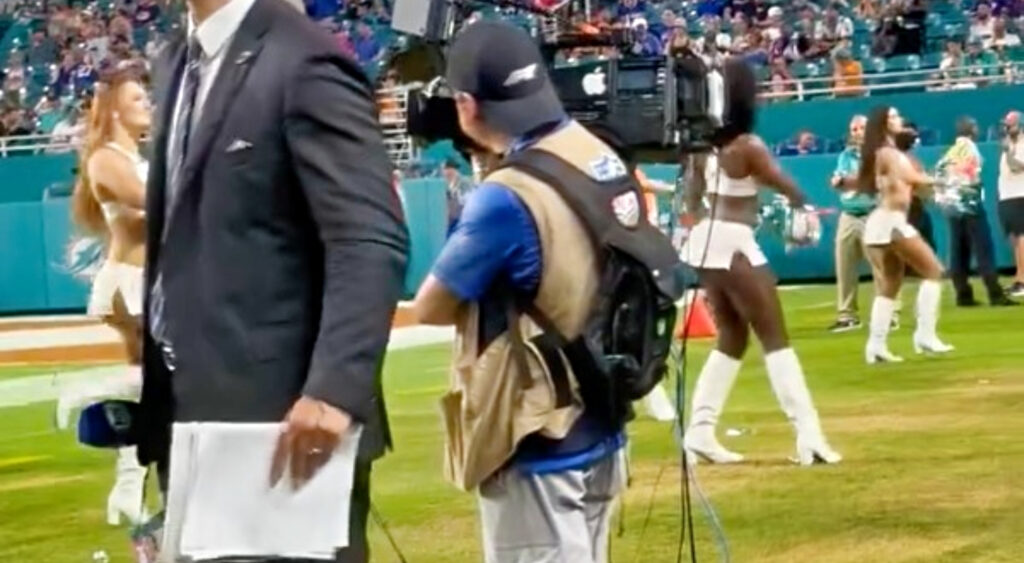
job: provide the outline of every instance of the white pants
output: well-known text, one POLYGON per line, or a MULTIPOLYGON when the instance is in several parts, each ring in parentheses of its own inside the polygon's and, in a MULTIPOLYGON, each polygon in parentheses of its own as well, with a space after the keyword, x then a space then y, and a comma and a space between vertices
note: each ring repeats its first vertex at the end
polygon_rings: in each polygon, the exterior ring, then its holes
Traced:
POLYGON ((608 562, 609 528, 615 499, 623 491, 625 480, 625 455, 623 449, 584 470, 574 470, 540 475, 523 473, 516 467, 505 468, 487 479, 479 488, 478 497, 483 535, 484 563, 604 563, 608 562))
POLYGON ((92 290, 88 304, 87 311, 89 315, 98 316, 106 316, 114 314, 114 300, 119 292, 122 296, 128 313, 133 316, 138 316, 142 315, 143 299, 143 268, 119 262, 107 260, 102 266, 93 281, 92 290))
POLYGON ((918 232, 908 221, 907 214, 901 211, 886 209, 879 207, 870 213, 865 223, 863 241, 865 245, 872 246, 887 245, 900 238, 911 238, 919 236, 918 232))
POLYGON ((756 241, 753 228, 747 224, 705 218, 692 228, 681 252, 680 260, 696 268, 730 270, 734 255, 738 253, 744 255, 753 267, 766 264, 767 260, 756 241))

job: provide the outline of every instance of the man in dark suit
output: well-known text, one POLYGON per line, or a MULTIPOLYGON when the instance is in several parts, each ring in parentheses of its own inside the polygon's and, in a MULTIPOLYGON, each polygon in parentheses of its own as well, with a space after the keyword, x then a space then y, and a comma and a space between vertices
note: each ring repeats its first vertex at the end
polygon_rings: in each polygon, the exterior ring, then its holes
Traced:
POLYGON ((148 240, 145 356, 140 461, 166 467, 172 421, 285 422, 274 466, 289 464, 297 485, 312 477, 353 422, 364 424, 354 489, 349 548, 339 553, 339 561, 367 561, 365 527, 369 504, 369 464, 391 445, 379 375, 407 258, 408 240, 368 81, 353 61, 338 52, 331 38, 282 0, 190 0, 189 37, 167 47, 156 67, 154 157, 147 194, 148 240))

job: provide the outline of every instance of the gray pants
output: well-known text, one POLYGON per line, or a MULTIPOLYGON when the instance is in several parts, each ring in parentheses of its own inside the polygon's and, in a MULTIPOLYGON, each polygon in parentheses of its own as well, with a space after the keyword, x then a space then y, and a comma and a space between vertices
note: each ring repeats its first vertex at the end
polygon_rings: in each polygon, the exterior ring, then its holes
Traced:
POLYGON ((483 535, 484 563, 604 563, 608 562, 609 525, 615 499, 624 488, 626 467, 623 449, 586 470, 573 470, 542 475, 524 474, 514 467, 505 469, 491 477, 480 486, 478 495, 483 535))
POLYGON ((859 318, 858 305, 858 288, 860 264, 866 259, 863 242, 865 217, 856 217, 847 213, 841 213, 838 222, 835 249, 835 259, 838 295, 837 300, 838 318, 843 319, 855 319, 859 318))

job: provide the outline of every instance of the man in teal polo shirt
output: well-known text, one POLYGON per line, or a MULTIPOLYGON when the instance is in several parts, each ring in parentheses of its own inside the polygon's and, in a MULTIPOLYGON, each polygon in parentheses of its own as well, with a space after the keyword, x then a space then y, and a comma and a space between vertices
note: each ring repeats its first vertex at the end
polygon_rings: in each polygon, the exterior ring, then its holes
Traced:
POLYGON ((851 121, 849 127, 848 147, 839 155, 836 168, 831 179, 831 186, 840 192, 840 210, 835 247, 835 257, 838 297, 837 305, 838 315, 836 322, 828 329, 832 332, 842 332, 856 329, 861 326, 858 309, 859 266, 865 258, 863 239, 865 219, 875 206, 875 198, 858 191, 857 180, 861 159, 861 150, 867 118, 862 115, 855 115, 851 121))

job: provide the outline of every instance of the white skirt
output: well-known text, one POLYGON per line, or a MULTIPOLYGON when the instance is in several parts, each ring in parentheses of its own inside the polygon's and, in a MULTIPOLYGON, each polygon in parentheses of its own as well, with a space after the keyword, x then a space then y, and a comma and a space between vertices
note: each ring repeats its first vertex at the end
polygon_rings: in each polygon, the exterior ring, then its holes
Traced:
POLYGON ((88 314, 94 316, 108 316, 114 314, 114 300, 120 292, 128 312, 131 316, 141 316, 143 307, 143 268, 136 266, 107 260, 100 269, 93 280, 92 289, 87 309, 88 314))
POLYGON ((868 216, 865 222, 863 238, 864 245, 872 246, 887 245, 898 239, 918 237, 920 233, 908 222, 907 213, 900 211, 881 208, 876 208, 868 216))
POLYGON ((752 266, 760 266, 766 264, 767 260, 756 241, 753 228, 747 224, 718 220, 703 219, 690 231, 689 236, 681 251, 680 257, 683 262, 700 269, 730 270, 734 255, 738 253, 746 257, 752 266))

